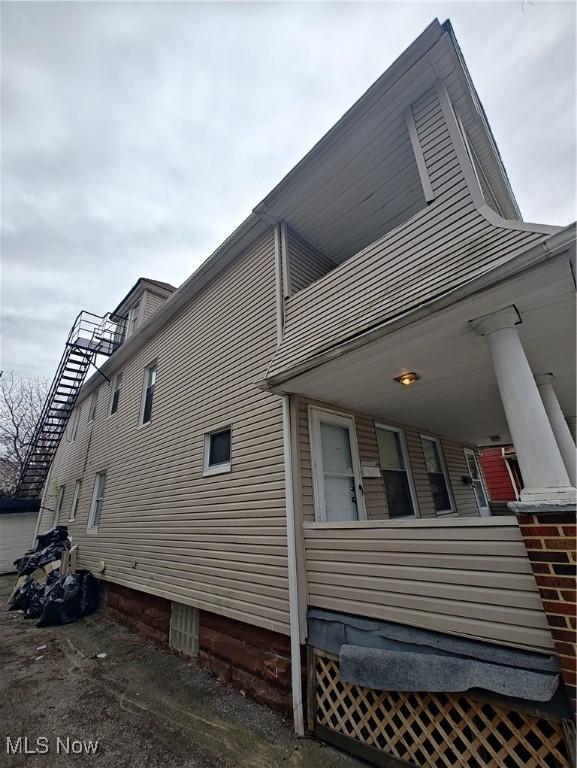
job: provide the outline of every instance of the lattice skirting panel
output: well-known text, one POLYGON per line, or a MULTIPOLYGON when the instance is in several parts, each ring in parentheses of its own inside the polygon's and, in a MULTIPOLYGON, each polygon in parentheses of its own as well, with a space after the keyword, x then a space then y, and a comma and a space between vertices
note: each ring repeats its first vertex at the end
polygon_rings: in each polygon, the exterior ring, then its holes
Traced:
POLYGON ((571 768, 561 722, 543 719, 459 694, 378 691, 344 683, 340 680, 338 659, 315 650, 314 656, 315 722, 333 732, 420 768, 571 768))

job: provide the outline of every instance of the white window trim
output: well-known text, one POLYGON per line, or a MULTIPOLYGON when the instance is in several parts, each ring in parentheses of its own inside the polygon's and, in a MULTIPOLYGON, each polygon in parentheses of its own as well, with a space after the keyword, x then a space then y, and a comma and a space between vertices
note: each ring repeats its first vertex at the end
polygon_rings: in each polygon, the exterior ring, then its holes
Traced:
POLYGON ((232 460, 232 446, 233 430, 231 424, 225 424, 211 430, 204 434, 204 449, 203 472, 203 477, 216 475, 231 472, 231 460, 217 465, 209 466, 209 460, 210 438, 213 435, 226 430, 230 430, 230 457, 232 460))
MULTIPOLYGON (((98 525, 94 525, 93 521, 96 508, 97 494, 96 496, 100 483, 100 478, 103 474, 107 480, 107 470, 101 470, 95 473, 91 500, 86 531, 87 533, 92 535, 97 533, 100 524, 100 520, 98 525)), ((105 493, 106 491, 106 485, 105 487, 105 493)))
MULTIPOLYGON (((441 439, 432 435, 424 433, 420 433, 420 440, 428 440, 437 444, 439 458, 446 484, 451 508, 443 510, 434 510, 436 516, 455 514, 457 510, 452 487, 441 439)), ((426 469, 428 481, 428 470, 426 469)), ((424 450, 423 452, 423 459, 424 457, 424 450)), ((421 443, 421 449, 423 449, 421 443)))
POLYGON ((82 483, 82 479, 76 479, 75 484, 73 498, 71 507, 68 519, 68 522, 72 522, 76 520, 76 508, 78 504, 82 483))
POLYGON ((479 479, 481 483, 487 504, 485 507, 480 507, 477 500, 477 496, 472 487, 474 480, 470 473, 469 467, 467 461, 466 462, 467 471, 471 478, 471 487, 480 516, 485 517, 491 517, 491 512, 489 504, 489 498, 480 461, 478 456, 475 450, 469 447, 464 447, 465 461, 468 454, 472 456, 477 468, 479 475, 479 479))
POLYGON ((99 389, 96 389, 92 394, 89 406, 87 424, 90 424, 94 422, 96 418, 97 405, 99 389), (93 416, 91 417, 92 412, 93 412, 93 416))
POLYGON ((81 404, 75 412, 75 417, 72 429, 72 433, 71 442, 74 443, 78 435, 78 433, 82 411, 82 406, 81 404))
MULTIPOLYGON (((117 410, 112 414, 112 408, 114 396, 116 390, 116 386, 118 379, 123 374, 122 370, 114 374, 111 383, 111 387, 108 408, 108 418, 110 418, 120 411, 118 406, 117 410)), ((122 383, 121 381, 120 391, 122 391, 122 383)))
POLYGON ((347 427, 350 431, 351 457, 355 479, 358 521, 351 522, 360 522, 367 519, 364 498, 364 492, 354 416, 331 410, 308 405, 308 414, 309 438, 311 455, 315 516, 316 521, 331 523, 327 520, 324 484, 324 475, 321 448, 320 420, 339 426, 347 427))
POLYGON ((127 314, 126 327, 126 339, 133 335, 136 331, 138 327, 140 318, 142 304, 141 297, 130 306, 127 314), (134 315, 135 309, 139 309, 135 319, 134 315))
MULTIPOLYGON (((144 369, 143 382, 141 396, 141 402, 139 411, 138 428, 146 427, 152 423, 152 415, 149 421, 145 422, 143 421, 147 386, 148 373, 151 368, 156 368, 156 379, 158 376, 158 364, 157 359, 153 359, 144 369)), ((155 393, 156 391, 156 380, 155 382, 155 393)), ((153 397, 153 403, 154 401, 154 395, 153 397)))
POLYGON ((57 499, 54 514, 52 526, 53 528, 59 524, 60 517, 62 510, 65 492, 66 485, 62 483, 59 487, 57 499))
MULTIPOLYGON (((410 494, 413 507, 413 514, 404 516, 407 518, 412 517, 416 518, 420 516, 411 463, 404 429, 380 422, 374 422, 375 429, 387 430, 398 434, 401 446, 401 450, 408 480, 410 494)), ((401 518, 389 518, 397 520, 401 518)), ((379 464, 380 462, 380 454, 379 456, 379 464)), ((383 471, 382 466, 380 471, 383 471)), ((385 497, 386 499, 386 490, 385 497)), ((384 486, 384 478, 383 483, 384 486)))

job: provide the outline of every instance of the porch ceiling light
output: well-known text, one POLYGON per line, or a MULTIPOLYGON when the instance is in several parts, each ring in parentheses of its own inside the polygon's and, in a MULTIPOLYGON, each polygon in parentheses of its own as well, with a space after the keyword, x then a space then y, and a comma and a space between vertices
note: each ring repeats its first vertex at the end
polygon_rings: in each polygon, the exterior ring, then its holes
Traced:
POLYGON ((422 377, 415 372, 407 372, 393 379, 398 382, 404 386, 408 387, 412 385, 422 377))

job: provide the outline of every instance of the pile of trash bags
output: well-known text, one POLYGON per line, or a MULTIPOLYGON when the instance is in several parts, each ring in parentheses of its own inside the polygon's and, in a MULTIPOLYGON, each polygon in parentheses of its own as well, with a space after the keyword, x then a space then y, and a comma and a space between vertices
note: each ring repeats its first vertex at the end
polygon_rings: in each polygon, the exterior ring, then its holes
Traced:
POLYGON ((8 611, 22 611, 25 617, 38 619, 37 626, 41 627, 68 624, 96 610, 98 603, 98 582, 88 570, 70 571, 68 554, 71 544, 66 526, 56 526, 47 532, 38 536, 34 550, 28 551, 14 562, 19 575, 18 581, 8 604, 8 611))

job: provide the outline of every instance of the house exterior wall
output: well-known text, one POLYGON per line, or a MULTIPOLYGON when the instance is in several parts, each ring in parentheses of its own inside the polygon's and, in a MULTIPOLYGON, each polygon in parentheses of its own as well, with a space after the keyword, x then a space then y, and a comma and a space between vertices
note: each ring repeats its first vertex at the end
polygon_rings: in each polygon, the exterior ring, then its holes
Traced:
POLYGON ((289 370, 304 365, 318 354, 379 324, 403 314, 410 308, 431 300, 507 261, 543 238, 543 233, 519 228, 495 226, 477 209, 453 137, 447 115, 450 105, 442 106, 439 93, 433 88, 412 104, 412 113, 427 172, 435 197, 431 203, 402 224, 364 249, 306 288, 288 299, 286 303, 284 339, 267 374, 268 381, 273 384, 289 370), (430 270, 432 261, 436 266, 434 273, 430 270))
MULTIPOLYGON (((256 388, 272 356, 276 342, 275 309, 274 243, 271 231, 245 251, 123 364, 123 381, 119 411, 109 418, 110 384, 104 381, 99 389, 96 421, 87 425, 90 396, 76 406, 82 415, 75 441, 69 429, 60 445, 47 482, 44 506, 54 508, 59 485, 66 484, 61 522, 69 525, 73 542, 79 544, 79 564, 98 574, 100 560, 105 564, 103 579, 282 633, 289 633, 281 398, 256 388), (204 433, 228 424, 232 427, 232 472, 203 478, 204 433), (87 522, 96 472, 107 471, 107 482, 101 524, 96 534, 87 534, 87 522), (157 377, 151 423, 138 427, 145 367, 157 360, 157 377), (77 520, 67 524, 76 479, 83 479, 77 520)), ((52 513, 43 514, 42 529, 52 525, 52 513)))
MULTIPOLYGON (((420 517, 425 518, 436 517, 425 461, 418 429, 329 404, 297 397, 298 431, 298 448, 299 464, 296 485, 298 494, 300 488, 300 502, 303 521, 311 522, 315 521, 313 481, 308 415, 308 406, 313 405, 354 417, 361 465, 380 466, 375 422, 401 428, 404 432, 420 517)), ((465 445, 434 434, 441 440, 456 509, 455 513, 447 513, 442 516, 477 517, 479 513, 472 486, 463 483, 462 477, 469 475, 464 452, 465 445)), ((388 516, 383 477, 376 478, 364 477, 363 483, 366 512, 368 520, 387 520, 388 516)))
POLYGON ((142 297, 142 309, 141 316, 139 319, 138 326, 139 326, 146 322, 153 313, 166 301, 166 297, 160 295, 148 290, 145 290, 142 297))
POLYGON ((552 652, 553 642, 515 516, 494 518, 460 518, 383 521, 373 521, 358 525, 342 523, 304 523, 304 542, 309 606, 367 617, 539 651, 552 652))
POLYGON ((338 266, 326 256, 289 229, 287 235, 288 257, 288 267, 289 293, 292 295, 305 288, 338 266))

